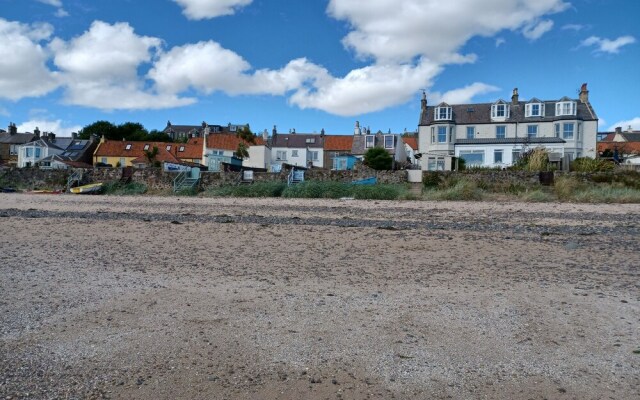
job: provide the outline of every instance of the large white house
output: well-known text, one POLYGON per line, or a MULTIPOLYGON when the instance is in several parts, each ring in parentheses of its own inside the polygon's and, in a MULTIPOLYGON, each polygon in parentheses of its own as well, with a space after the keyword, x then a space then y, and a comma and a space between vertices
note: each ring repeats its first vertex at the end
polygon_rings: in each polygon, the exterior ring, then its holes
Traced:
POLYGON ((565 97, 556 100, 540 100, 534 97, 527 101, 519 101, 518 89, 514 89, 510 103, 501 99, 493 103, 466 104, 450 105, 444 102, 434 106, 427 106, 426 93, 422 95, 419 129, 419 150, 422 155, 421 164, 423 170, 442 170, 455 168, 450 157, 459 157, 465 160, 467 166, 498 167, 509 166, 516 162, 522 152, 528 149, 542 146, 548 149, 552 161, 564 161, 565 165, 573 159, 580 157, 596 158, 596 140, 598 128, 598 119, 589 101, 587 85, 583 83, 578 100, 565 97))

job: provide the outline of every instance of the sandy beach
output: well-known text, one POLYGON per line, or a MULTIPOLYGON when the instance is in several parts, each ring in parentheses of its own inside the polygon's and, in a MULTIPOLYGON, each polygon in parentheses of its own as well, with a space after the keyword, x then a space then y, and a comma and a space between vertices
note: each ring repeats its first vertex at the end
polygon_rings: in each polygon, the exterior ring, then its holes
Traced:
POLYGON ((640 205, 548 203, 448 202, 92 196, 0 194, 0 398, 7 399, 470 399, 640 399, 640 291, 640 205))

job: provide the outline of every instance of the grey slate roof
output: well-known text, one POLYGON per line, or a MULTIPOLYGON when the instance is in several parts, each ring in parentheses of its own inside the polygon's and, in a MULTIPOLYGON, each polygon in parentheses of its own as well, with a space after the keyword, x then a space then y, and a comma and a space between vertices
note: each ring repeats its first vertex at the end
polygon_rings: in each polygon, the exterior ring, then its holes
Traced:
POLYGON ((562 138, 548 137, 526 138, 520 137, 518 138, 490 138, 468 139, 457 139, 455 142, 456 145, 465 145, 488 144, 522 144, 526 143, 531 144, 541 144, 566 143, 562 138))
MULTIPOLYGON (((555 104, 559 101, 565 101, 561 99, 559 100, 552 100, 542 101, 545 105, 545 115, 542 117, 529 117, 525 118, 525 105, 531 101, 519 101, 515 106, 510 102, 498 100, 510 105, 510 117, 503 123, 529 123, 571 119, 572 120, 576 119, 586 121, 598 119, 589 103, 582 103, 580 100, 568 99, 577 103, 577 111, 575 116, 555 116, 555 104)), ((491 106, 496 103, 488 103, 466 104, 452 105, 452 122, 459 124, 486 124, 497 123, 491 120, 491 106)), ((427 112, 422 116, 419 125, 429 125, 433 123, 448 122, 446 121, 434 121, 434 113, 436 106, 427 106, 427 112)))
POLYGON ((16 133, 18 134, 11 135, 7 134, 7 135, 0 136, 0 143, 7 144, 24 144, 32 141, 35 136, 33 133, 16 133))
POLYGON ((304 148, 324 148, 324 139, 323 135, 317 134, 306 134, 302 133, 288 134, 282 134, 278 133, 271 137, 271 147, 304 148), (308 143, 306 139, 311 139, 315 143, 308 143))

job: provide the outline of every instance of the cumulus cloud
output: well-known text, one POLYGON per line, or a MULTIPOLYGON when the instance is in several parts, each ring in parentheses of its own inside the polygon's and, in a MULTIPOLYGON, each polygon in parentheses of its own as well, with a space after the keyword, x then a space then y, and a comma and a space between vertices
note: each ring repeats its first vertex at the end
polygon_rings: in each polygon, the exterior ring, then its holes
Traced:
POLYGON ((183 8, 183 13, 188 19, 195 20, 209 19, 221 16, 234 14, 239 9, 252 3, 252 0, 172 0, 183 8))
POLYGON ((464 104, 471 103, 474 97, 484 94, 494 92, 500 90, 500 88, 487 84, 479 82, 476 82, 461 88, 451 90, 444 93, 432 93, 428 98, 435 103, 445 102, 449 104, 464 104))
POLYGON ((528 39, 533 41, 538 39, 553 28, 554 23, 550 20, 544 20, 535 23, 529 24, 524 27, 522 31, 523 35, 528 39))
POLYGON ((56 12, 54 15, 58 17, 65 17, 69 15, 67 11, 65 11, 63 7, 62 0, 37 0, 38 2, 55 7, 57 8, 56 12))
POLYGON ((568 30, 579 31, 586 28, 584 27, 586 26, 579 24, 567 24, 561 27, 562 30, 568 30))
POLYGON ((51 132, 55 133, 57 137, 71 137, 72 132, 77 132, 83 128, 78 125, 69 125, 59 119, 54 120, 40 119, 33 119, 17 125, 18 132, 33 132, 37 127, 42 132, 51 132))
POLYGON ((81 35, 67 42, 57 38, 51 42, 50 47, 54 55, 54 62, 61 72, 61 79, 65 86, 65 101, 70 104, 93 107, 107 110, 120 109, 154 109, 185 105, 193 103, 193 99, 182 99, 174 94, 159 96, 145 89, 145 83, 138 74, 138 69, 141 65, 152 62, 153 54, 160 48, 162 41, 157 38, 137 35, 129 24, 125 23, 108 24, 97 20, 91 25, 90 29, 81 35))
POLYGON ((621 127, 623 131, 628 130, 629 126, 633 130, 640 130, 640 117, 636 117, 631 119, 619 121, 609 127, 607 130, 611 132, 614 131, 616 127, 621 127))
POLYGON ((439 62, 457 52, 473 36, 492 36, 503 30, 518 30, 538 20, 541 16, 565 10, 569 5, 561 0, 541 0, 533 2, 525 0, 487 0, 480 2, 473 0, 463 0, 444 2, 437 0, 380 0, 369 2, 363 8, 361 0, 331 0, 328 7, 328 13, 335 18, 347 21, 353 29, 343 40, 344 45, 355 51, 358 56, 377 60, 406 62, 419 55, 424 56, 434 61, 439 62))
POLYGON ((636 42, 636 39, 632 36, 626 35, 628 36, 621 36, 614 40, 606 39, 601 38, 596 36, 592 36, 586 39, 581 42, 580 47, 588 47, 595 46, 595 52, 600 53, 618 54, 620 48, 626 45, 632 44, 636 42))
POLYGON ((24 24, 5 20, 0 18, 0 98, 15 100, 26 97, 43 95, 55 89, 58 85, 56 75, 47 68, 46 63, 49 57, 46 48, 40 43, 49 39, 53 33, 53 27, 48 24, 24 24))

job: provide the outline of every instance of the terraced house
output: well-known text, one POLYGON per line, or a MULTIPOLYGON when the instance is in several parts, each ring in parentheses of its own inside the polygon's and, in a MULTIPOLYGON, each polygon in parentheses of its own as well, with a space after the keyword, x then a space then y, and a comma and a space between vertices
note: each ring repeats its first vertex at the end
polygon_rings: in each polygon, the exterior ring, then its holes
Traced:
POLYGON ((93 155, 93 161, 94 165, 110 165, 114 167, 145 167, 149 162, 145 154, 146 151, 153 152, 153 148, 157 146, 158 150, 153 161, 176 163, 189 163, 200 164, 202 159, 202 142, 181 143, 159 142, 129 141, 124 141, 106 140, 102 138, 93 155))
POLYGON ((423 92, 419 128, 419 150, 422 155, 421 162, 422 170, 454 170, 453 157, 459 157, 465 160, 467 166, 494 167, 505 167, 514 164, 523 152, 528 149, 542 146, 548 149, 551 161, 567 167, 570 161, 579 157, 596 157, 596 140, 598 128, 598 119, 589 101, 589 94, 587 84, 583 84, 578 99, 563 97, 557 100, 540 100, 534 97, 526 101, 520 101, 518 89, 514 89, 510 103, 501 99, 493 103, 463 104, 451 105, 443 102, 435 106, 428 106, 426 96, 423 92))

